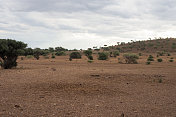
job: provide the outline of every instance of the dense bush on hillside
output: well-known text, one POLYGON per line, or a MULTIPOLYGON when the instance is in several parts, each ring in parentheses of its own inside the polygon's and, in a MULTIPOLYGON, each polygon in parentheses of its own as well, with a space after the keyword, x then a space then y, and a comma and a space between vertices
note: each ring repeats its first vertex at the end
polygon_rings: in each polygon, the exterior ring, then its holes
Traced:
POLYGON ((22 42, 14 40, 9 39, 5 40, 7 39, 0 39, 0 63, 1 67, 5 69, 9 69, 13 67, 16 67, 17 66, 17 62, 16 61, 19 55, 21 55, 25 53, 24 49, 26 48, 27 44, 25 44, 22 42))
POLYGON ((98 55, 98 60, 107 60, 108 58, 108 53, 106 52, 100 52, 98 53, 99 57, 98 55))
POLYGON ((139 57, 135 54, 124 54, 123 56, 126 62, 126 63, 131 64, 137 64, 137 59, 139 59, 139 57))

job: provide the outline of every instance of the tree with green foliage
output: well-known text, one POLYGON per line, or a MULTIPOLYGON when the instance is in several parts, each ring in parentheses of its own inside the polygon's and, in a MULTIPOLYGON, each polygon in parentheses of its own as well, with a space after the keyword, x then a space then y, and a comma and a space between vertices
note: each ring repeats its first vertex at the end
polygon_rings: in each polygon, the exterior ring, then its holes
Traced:
POLYGON ((63 51, 59 51, 54 54, 57 56, 63 56, 67 54, 63 51))
POLYGON ((27 44, 23 43, 24 42, 8 39, 0 39, 0 64, 2 68, 7 69, 12 69, 10 68, 15 67, 17 66, 17 62, 16 61, 19 55, 25 54, 24 53, 24 49, 26 48, 27 44))
POLYGON ((53 47, 49 47, 49 49, 48 49, 50 53, 54 52, 55 51, 53 47))
POLYGON ((79 52, 73 52, 70 54, 70 58, 73 59, 81 59, 81 53, 79 52))
POLYGON ((25 51, 24 55, 26 56, 31 55, 33 55, 33 49, 31 48, 27 48, 23 50, 25 51))
POLYGON ((56 47, 55 50, 56 52, 61 51, 67 51, 69 50, 62 47, 56 47))

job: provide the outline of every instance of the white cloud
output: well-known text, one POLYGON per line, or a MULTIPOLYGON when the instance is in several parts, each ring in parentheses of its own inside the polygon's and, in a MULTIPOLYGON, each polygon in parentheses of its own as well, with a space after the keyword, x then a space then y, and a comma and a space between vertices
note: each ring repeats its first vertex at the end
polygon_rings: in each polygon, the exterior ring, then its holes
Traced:
POLYGON ((85 48, 96 46, 102 46, 105 44, 111 45, 116 43, 118 41, 123 41, 127 42, 133 39, 139 40, 147 39, 150 37, 175 37, 176 23, 176 14, 175 16, 176 9, 175 7, 176 1, 174 0, 131 0, 65 0, 0 0, 0 38, 11 38, 19 40, 26 42, 29 46, 33 47, 37 47, 46 48, 50 46, 61 46, 69 48, 85 48))

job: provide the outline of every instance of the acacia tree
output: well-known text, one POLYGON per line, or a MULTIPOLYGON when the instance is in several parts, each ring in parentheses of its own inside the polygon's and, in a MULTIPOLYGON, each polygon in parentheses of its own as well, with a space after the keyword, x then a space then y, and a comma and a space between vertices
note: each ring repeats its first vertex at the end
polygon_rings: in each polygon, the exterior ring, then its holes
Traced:
POLYGON ((17 62, 16 61, 19 55, 23 54, 24 52, 25 47, 26 49, 27 44, 23 43, 24 42, 8 39, 0 39, 0 66, 5 69, 12 69, 10 68, 15 67, 17 66, 17 62))

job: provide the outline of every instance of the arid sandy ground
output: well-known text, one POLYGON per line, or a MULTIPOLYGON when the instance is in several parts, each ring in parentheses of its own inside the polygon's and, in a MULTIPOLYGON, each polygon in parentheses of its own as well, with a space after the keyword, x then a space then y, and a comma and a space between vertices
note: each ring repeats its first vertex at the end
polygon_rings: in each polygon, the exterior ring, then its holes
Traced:
POLYGON ((83 59, 79 60, 68 61, 68 55, 63 57, 58 57, 55 59, 42 59, 38 61, 30 59, 19 60, 19 65, 16 69, 6 70, 0 70, 0 117, 34 117, 41 116, 46 117, 50 116, 57 117, 73 117, 71 116, 80 117, 121 117, 123 112, 125 117, 176 117, 176 62, 171 63, 166 61, 170 60, 166 56, 163 63, 154 62, 150 65, 145 65, 146 57, 142 57, 139 61, 139 64, 119 64, 117 58, 110 59, 109 61, 100 61, 96 60, 92 63, 87 63, 87 58, 83 57, 83 59), (160 79, 163 83, 158 83, 160 79))

